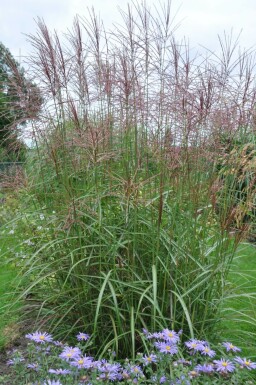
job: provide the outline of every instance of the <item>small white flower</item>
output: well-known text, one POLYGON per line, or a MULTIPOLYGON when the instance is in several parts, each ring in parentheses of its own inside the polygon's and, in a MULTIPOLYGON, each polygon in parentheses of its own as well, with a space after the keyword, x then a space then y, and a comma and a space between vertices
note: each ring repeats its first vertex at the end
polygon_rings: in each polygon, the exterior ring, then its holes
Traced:
POLYGON ((11 235, 14 234, 14 230, 13 229, 9 231, 10 236, 11 235))
POLYGON ((43 229, 43 227, 42 226, 38 226, 37 229, 39 231, 43 229))
POLYGON ((39 216, 40 220, 44 220, 45 218, 44 214, 40 214, 39 216))

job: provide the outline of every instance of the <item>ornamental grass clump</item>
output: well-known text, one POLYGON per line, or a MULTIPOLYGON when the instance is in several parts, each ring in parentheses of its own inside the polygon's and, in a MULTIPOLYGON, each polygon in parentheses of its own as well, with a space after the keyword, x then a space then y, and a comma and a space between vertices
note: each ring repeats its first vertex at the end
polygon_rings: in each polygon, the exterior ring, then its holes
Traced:
MULTIPOLYGON (((33 49, 29 67, 41 90, 44 101, 39 118, 32 126, 34 146, 26 165, 27 183, 20 195, 24 199, 17 219, 27 231, 18 234, 26 257, 21 260, 11 255, 10 261, 19 266, 16 300, 31 298, 30 317, 36 320, 35 329, 44 324, 62 338, 86 327, 94 340, 91 348, 97 357, 106 353, 108 349, 115 350, 118 357, 135 356, 144 344, 139 331, 144 327, 150 330, 162 330, 171 324, 172 329, 183 329, 186 337, 211 335, 219 317, 219 310, 226 291, 226 281, 236 247, 243 236, 243 229, 231 239, 226 223, 229 215, 223 220, 213 207, 217 200, 215 160, 220 151, 219 133, 233 133, 242 126, 252 126, 256 94, 251 81, 253 74, 253 52, 249 51, 239 55, 237 51, 237 41, 227 37, 219 38, 221 55, 214 57, 207 52, 192 59, 190 48, 186 40, 178 41, 175 36, 175 27, 172 16, 171 1, 152 11, 144 4, 135 3, 128 5, 127 12, 121 11, 123 24, 108 32, 93 10, 88 12, 88 18, 77 17, 68 33, 61 39, 56 32, 51 33, 43 21, 38 18, 36 35, 29 37, 33 49), (45 218, 34 227, 34 214, 42 213, 45 218), (57 214, 51 219, 53 210, 57 214)), ((228 192, 221 197, 225 208, 230 197, 228 192)), ((164 341, 158 341, 164 351, 164 341)), ((171 351, 176 350, 176 345, 171 345, 171 351)))
POLYGON ((9 384, 10 378, 13 385, 31 384, 35 385, 56 384, 60 385, 105 384, 160 384, 164 385, 221 384, 227 383, 235 385, 252 384, 251 375, 256 368, 256 363, 246 358, 235 355, 242 350, 228 342, 221 343, 213 350, 207 341, 194 339, 181 343, 181 337, 182 331, 178 332, 166 328, 159 332, 150 333, 146 330, 141 333, 144 340, 145 355, 141 352, 133 359, 127 358, 121 361, 117 361, 115 352, 109 350, 107 359, 100 357, 96 360, 90 353, 93 338, 88 335, 80 332, 77 336, 77 346, 71 347, 64 343, 54 340, 50 334, 38 332, 25 335, 29 342, 27 350, 22 353, 16 350, 9 353, 10 357, 7 363, 11 370, 9 377, 2 377, 2 384, 9 384), (81 335, 87 336, 81 339, 81 335))

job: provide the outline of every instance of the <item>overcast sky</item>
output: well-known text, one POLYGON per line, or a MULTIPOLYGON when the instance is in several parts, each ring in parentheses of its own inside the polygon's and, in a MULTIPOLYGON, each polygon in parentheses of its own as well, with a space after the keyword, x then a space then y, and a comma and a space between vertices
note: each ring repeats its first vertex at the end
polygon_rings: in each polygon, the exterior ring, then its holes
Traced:
MULTIPOLYGON (((36 27, 35 18, 42 17, 50 29, 55 29, 60 32, 64 32, 72 26, 72 20, 76 14, 86 16, 87 8, 93 6, 97 14, 100 13, 105 25, 108 26, 113 22, 118 22, 120 18, 118 7, 125 9, 128 1, 124 0, 0 0, 1 7, 0 20, 0 41, 5 44, 18 59, 29 54, 30 47, 26 40, 25 34, 31 34, 35 33, 36 27)), ((236 37, 242 29, 240 44, 242 47, 249 48, 256 44, 256 0, 172 0, 173 15, 177 13, 176 18, 176 23, 181 23, 177 33, 179 37, 189 37, 190 45, 194 47, 201 45, 206 46, 214 50, 217 46, 217 34, 223 34, 224 30, 229 33, 233 27, 233 33, 236 37)), ((147 3, 152 7, 158 1, 148 0, 147 3)), ((159 0, 163 3, 165 0, 159 0)))

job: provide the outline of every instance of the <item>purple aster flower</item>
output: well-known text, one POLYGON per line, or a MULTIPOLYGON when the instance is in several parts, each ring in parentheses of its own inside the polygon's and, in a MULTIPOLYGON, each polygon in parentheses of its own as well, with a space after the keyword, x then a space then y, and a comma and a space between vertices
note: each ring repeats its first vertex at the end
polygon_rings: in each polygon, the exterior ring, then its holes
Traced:
POLYGON ((137 376, 135 377, 140 377, 144 376, 142 369, 139 365, 129 365, 128 368, 128 372, 131 374, 137 376))
POLYGON ((106 360, 102 360, 97 363, 97 368, 100 372, 101 373, 100 376, 101 379, 112 380, 110 381, 120 380, 123 378, 120 372, 121 368, 121 365, 117 363, 115 364, 108 363, 106 360))
POLYGON ((37 331, 34 333, 25 335, 25 337, 35 342, 39 343, 52 342, 53 339, 51 335, 45 332, 42 333, 38 331, 37 331))
POLYGON ((169 342, 173 344, 177 343, 179 341, 179 337, 178 333, 175 332, 175 331, 167 329, 165 329, 162 331, 163 337, 164 339, 169 342))
POLYGON ((236 357, 235 360, 242 368, 247 368, 248 370, 255 369, 256 369, 256 362, 252 362, 251 360, 244 358, 236 357))
POLYGON ((231 361, 223 359, 219 359, 221 360, 214 360, 215 367, 218 372, 224 373, 233 372, 235 370, 235 366, 231 361))
POLYGON ((27 367, 28 368, 33 370, 37 372, 40 370, 41 370, 41 368, 38 363, 31 363, 33 364, 28 364, 27 367))
POLYGON ((189 377, 190 379, 191 377, 191 379, 199 376, 200 375, 198 371, 194 370, 193 370, 188 373, 189 377))
POLYGON ((214 368, 212 364, 204 364, 200 365, 200 364, 195 367, 195 371, 204 373, 209 374, 214 372, 214 368))
POLYGON ((159 383, 162 384, 165 382, 166 382, 167 379, 166 376, 161 376, 159 380, 159 383))
POLYGON ((76 335, 78 341, 87 341, 90 337, 88 334, 80 332, 77 336, 76 335))
POLYGON ((18 356, 19 357, 13 357, 13 358, 8 360, 6 363, 7 366, 12 366, 20 363, 21 362, 25 361, 26 360, 22 357, 18 356))
POLYGON ((123 370, 122 374, 122 378, 125 380, 130 379, 130 372, 129 374, 128 370, 123 370))
POLYGON ((53 341, 53 344, 56 346, 60 347, 64 346, 63 342, 59 341, 53 341))
POLYGON ((157 356, 154 354, 150 354, 149 356, 145 356, 142 358, 143 362, 143 365, 146 366, 154 362, 154 363, 157 362, 157 356))
POLYGON ((165 338, 164 334, 161 332, 155 332, 151 334, 151 338, 162 339, 164 340, 165 338))
POLYGON ((185 345, 190 351, 197 352, 195 351, 200 351, 204 348, 205 344, 205 341, 201 341, 196 339, 192 339, 190 340, 186 342, 185 341, 185 345))
POLYGON ((155 342, 155 345, 160 352, 163 353, 170 354, 172 355, 177 353, 178 351, 178 347, 175 345, 170 344, 163 342, 155 342))
POLYGON ((74 359, 82 355, 82 353, 80 349, 76 347, 70 347, 68 346, 64 348, 62 352, 59 356, 61 358, 67 361, 74 359))
POLYGON ((45 385, 62 385, 60 381, 58 380, 47 380, 42 384, 45 385))
POLYGON ((176 361, 172 364, 175 364, 177 366, 179 364, 183 365, 184 366, 189 366, 193 363, 192 362, 184 359, 180 359, 176 361))
POLYGON ((216 352, 213 350, 209 348, 211 347, 202 345, 200 346, 199 344, 200 349, 199 350, 202 355, 206 355, 212 358, 216 355, 216 352))
POLYGON ((70 370, 66 369, 61 369, 61 368, 59 369, 49 369, 49 371, 48 372, 52 374, 63 375, 71 374, 72 372, 70 370))
POLYGON ((226 348, 226 349, 229 353, 229 351, 235 352, 237 352, 241 351, 241 349, 233 345, 233 344, 229 342, 225 342, 221 344, 226 348))
POLYGON ((71 364, 71 365, 76 367, 80 369, 87 369, 92 367, 93 359, 92 357, 84 356, 80 356, 73 358, 73 361, 69 363, 71 364))

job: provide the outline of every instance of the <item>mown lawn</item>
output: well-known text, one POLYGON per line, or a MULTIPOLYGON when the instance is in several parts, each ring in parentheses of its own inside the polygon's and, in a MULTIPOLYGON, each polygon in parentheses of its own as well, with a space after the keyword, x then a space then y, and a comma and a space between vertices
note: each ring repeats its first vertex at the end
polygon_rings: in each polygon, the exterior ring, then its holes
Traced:
POLYGON ((228 341, 230 341, 238 345, 242 348, 242 352, 244 356, 249 356, 255 360, 256 358, 256 275, 256 245, 244 243, 239 248, 234 259, 232 269, 229 275, 230 284, 229 295, 225 301, 222 314, 223 318, 220 329, 221 335, 228 341))
POLYGON ((17 305, 10 311, 8 309, 9 305, 13 298, 11 293, 13 284, 15 279, 16 273, 14 268, 1 266, 0 275, 0 350, 7 344, 13 340, 18 337, 18 325, 17 325, 19 310, 17 305))

